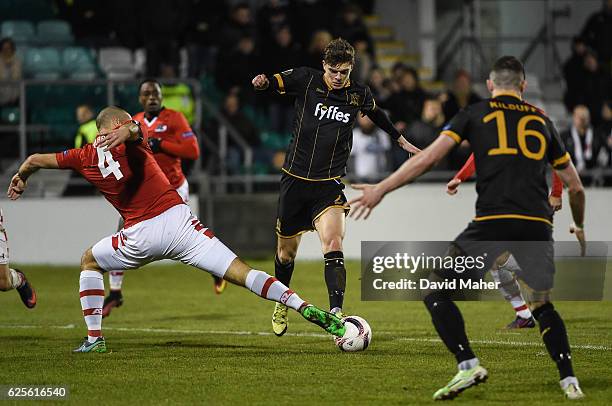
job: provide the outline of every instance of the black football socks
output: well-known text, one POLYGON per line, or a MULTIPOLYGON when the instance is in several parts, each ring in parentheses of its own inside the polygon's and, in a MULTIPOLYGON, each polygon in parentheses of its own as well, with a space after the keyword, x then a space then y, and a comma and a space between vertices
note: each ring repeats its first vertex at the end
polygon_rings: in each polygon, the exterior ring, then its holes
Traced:
POLYGON ((551 303, 547 303, 532 312, 538 322, 542 338, 550 356, 556 364, 560 375, 561 380, 569 376, 574 376, 574 372, 572 367, 570 347, 564 322, 551 303))
POLYGON ((431 315, 432 321, 439 336, 447 347, 455 356, 460 369, 470 369, 475 362, 469 362, 477 359, 470 347, 468 339, 465 332, 464 321, 460 311, 453 301, 444 292, 436 291, 425 297, 424 302, 431 315), (470 365, 465 368, 461 368, 464 365, 470 365))
POLYGON ((330 310, 338 309, 342 309, 345 289, 346 285, 346 269, 345 269, 343 253, 340 251, 333 251, 324 254, 325 267, 324 271, 326 284, 328 290, 330 306, 330 310))
POLYGON ((288 287, 294 270, 294 260, 286 264, 282 264, 277 256, 275 256, 275 278, 288 287))

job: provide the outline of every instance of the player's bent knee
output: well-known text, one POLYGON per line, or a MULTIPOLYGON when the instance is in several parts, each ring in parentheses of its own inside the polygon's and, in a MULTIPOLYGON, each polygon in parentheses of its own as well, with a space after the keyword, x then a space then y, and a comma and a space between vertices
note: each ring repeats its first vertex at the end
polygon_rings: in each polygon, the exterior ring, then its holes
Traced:
POLYGON ((506 251, 500 255, 495 259, 494 268, 497 269, 501 267, 506 264, 509 258, 510 254, 510 252, 506 251))
POLYGON ((325 253, 336 251, 342 251, 342 238, 340 237, 332 237, 334 238, 324 239, 322 242, 322 246, 324 254, 325 253))
POLYGON ((297 249, 291 249, 279 247, 277 250, 277 256, 281 264, 287 264, 294 261, 295 258, 297 254, 297 249))
POLYGON ((94 257, 92 252, 92 248, 88 248, 84 253, 82 256, 81 261, 81 270, 91 270, 95 271, 104 272, 103 271, 97 263, 97 262, 94 257))

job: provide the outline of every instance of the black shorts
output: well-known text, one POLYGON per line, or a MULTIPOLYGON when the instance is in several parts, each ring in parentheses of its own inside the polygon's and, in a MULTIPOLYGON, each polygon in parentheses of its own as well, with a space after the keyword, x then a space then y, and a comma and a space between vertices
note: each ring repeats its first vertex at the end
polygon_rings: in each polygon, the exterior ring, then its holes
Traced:
POLYGON ((309 181, 300 179, 284 173, 281 178, 277 217, 276 232, 280 238, 290 238, 315 229, 314 224, 317 218, 330 208, 337 207, 345 210, 346 215, 349 211, 349 206, 343 191, 345 185, 338 179, 323 181, 309 181))
POLYGON ((546 222, 510 218, 481 221, 472 221, 468 226, 454 241, 450 249, 450 255, 466 255, 474 257, 484 256, 482 272, 473 272, 468 274, 460 275, 450 270, 441 273, 437 272, 439 276, 459 278, 482 279, 484 275, 493 265, 497 257, 507 251, 513 255, 521 269, 517 274, 518 278, 522 280, 534 291, 542 292, 552 289, 555 271, 554 258, 554 249, 552 235, 552 226, 546 222))

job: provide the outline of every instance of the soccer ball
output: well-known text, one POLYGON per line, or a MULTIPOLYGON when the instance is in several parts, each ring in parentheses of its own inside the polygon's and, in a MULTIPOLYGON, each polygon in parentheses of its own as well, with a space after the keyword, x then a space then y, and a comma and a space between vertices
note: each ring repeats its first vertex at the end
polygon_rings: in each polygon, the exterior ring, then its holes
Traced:
POLYGON ((346 330, 345 334, 341 337, 335 337, 334 341, 338 348, 343 351, 350 352, 362 351, 367 349, 372 337, 372 332, 370 327, 366 320, 358 316, 348 316, 341 319, 345 322, 346 330))

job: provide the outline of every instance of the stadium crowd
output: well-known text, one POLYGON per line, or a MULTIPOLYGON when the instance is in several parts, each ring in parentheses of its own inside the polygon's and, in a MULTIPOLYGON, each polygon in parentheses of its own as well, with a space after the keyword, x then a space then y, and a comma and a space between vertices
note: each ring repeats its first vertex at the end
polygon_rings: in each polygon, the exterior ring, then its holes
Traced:
MULTIPOLYGON (((237 129, 255 152, 256 161, 262 164, 263 171, 274 171, 282 161, 283 149, 288 145, 293 117, 291 101, 272 95, 255 95, 250 80, 259 72, 273 73, 299 66, 321 68, 322 50, 333 37, 343 37, 355 47, 356 57, 352 79, 368 83, 378 104, 386 110, 399 130, 404 131, 411 142, 422 148, 430 144, 447 121, 460 109, 488 95, 474 93, 471 76, 464 70, 457 71, 446 91, 433 93, 426 91, 420 81, 418 69, 399 61, 388 72, 377 64, 375 43, 362 17, 373 12, 374 0, 269 0, 247 3, 223 0, 150 0, 144 8, 136 0, 88 1, 54 0, 53 18, 69 22, 76 45, 97 49, 120 45, 131 50, 144 49, 146 57, 140 76, 167 78, 185 77, 207 78, 220 95, 217 105, 221 112, 237 129)), ((612 1, 607 0, 602 10, 590 17, 572 44, 572 55, 562 67, 567 89, 563 100, 572 119, 571 127, 560 130, 580 171, 612 166, 612 113, 610 102, 612 95, 612 52, 609 39, 612 35, 612 1)), ((359 120, 351 163, 357 177, 370 180, 398 167, 406 158, 406 153, 383 136, 368 120, 359 120)), ((28 76, 18 51, 19 42, 6 36, 0 43, 0 109, 18 105, 19 86, 9 83, 28 76)), ((461 146, 438 168, 452 170, 460 168, 469 154, 468 147, 461 146)), ((227 168, 235 174, 241 171, 241 147, 229 140, 227 168)), ((200 135, 217 142, 219 129, 224 124, 207 118, 200 135)), ((193 96, 187 86, 177 89, 177 100, 188 100, 189 107, 182 110, 193 124, 193 96)), ((9 118, 3 113, 1 120, 6 122, 9 118)))

